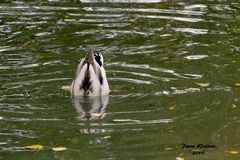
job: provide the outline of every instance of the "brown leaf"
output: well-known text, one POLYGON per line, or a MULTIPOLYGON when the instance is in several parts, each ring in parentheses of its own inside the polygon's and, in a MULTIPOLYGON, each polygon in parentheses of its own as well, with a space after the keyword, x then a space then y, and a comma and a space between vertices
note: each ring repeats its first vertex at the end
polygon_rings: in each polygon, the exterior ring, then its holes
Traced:
POLYGON ((237 105, 233 104, 232 104, 231 108, 233 109, 239 107, 237 105))
POLYGON ((240 87, 240 83, 235 83, 234 85, 238 87, 240 87))

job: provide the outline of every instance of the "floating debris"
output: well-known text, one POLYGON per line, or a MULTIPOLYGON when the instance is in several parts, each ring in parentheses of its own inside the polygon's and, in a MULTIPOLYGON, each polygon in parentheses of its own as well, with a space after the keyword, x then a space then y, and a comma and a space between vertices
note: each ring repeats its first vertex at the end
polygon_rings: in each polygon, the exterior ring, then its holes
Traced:
POLYGON ((45 147, 39 144, 32 144, 34 145, 26 146, 27 149, 40 150, 41 150, 45 147))
POLYGON ((176 104, 173 105, 167 109, 171 110, 175 110, 176 108, 176 104))
POLYGON ((60 88, 66 91, 71 91, 71 86, 63 86, 60 88))
POLYGON ((238 151, 231 150, 230 152, 229 150, 229 154, 235 155, 238 154, 238 151))
POLYGON ((65 147, 55 147, 53 148, 52 149, 52 150, 57 152, 62 151, 64 151, 68 149, 65 147))
POLYGON ((194 83, 197 85, 201 87, 206 87, 210 85, 209 83, 194 83))
POLYGON ((184 158, 182 157, 176 157, 176 160, 184 160, 184 158))
POLYGON ((240 87, 240 83, 235 83, 234 85, 238 87, 240 87))
POLYGON ((232 104, 231 108, 234 109, 238 107, 237 105, 233 104, 232 104))
POLYGON ((173 148, 165 148, 165 151, 169 151, 173 150, 173 148))
POLYGON ((108 135, 106 136, 104 136, 103 139, 108 139, 112 137, 108 135))

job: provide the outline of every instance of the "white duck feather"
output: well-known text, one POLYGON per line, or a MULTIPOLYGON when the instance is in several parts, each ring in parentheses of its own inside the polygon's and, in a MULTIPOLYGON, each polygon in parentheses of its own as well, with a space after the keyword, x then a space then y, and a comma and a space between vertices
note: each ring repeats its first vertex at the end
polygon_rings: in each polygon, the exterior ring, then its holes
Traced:
POLYGON ((99 96, 108 95, 110 91, 107 79, 105 70, 103 66, 103 56, 99 53, 94 54, 92 50, 86 54, 85 58, 82 59, 78 65, 75 75, 74 79, 71 85, 71 93, 76 96, 99 96))

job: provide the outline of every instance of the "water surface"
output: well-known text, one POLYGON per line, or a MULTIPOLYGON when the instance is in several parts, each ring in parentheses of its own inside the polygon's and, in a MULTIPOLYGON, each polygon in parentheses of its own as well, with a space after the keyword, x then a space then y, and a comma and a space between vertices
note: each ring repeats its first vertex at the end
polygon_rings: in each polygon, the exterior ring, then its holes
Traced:
POLYGON ((239 159, 239 154, 231 154, 230 150, 240 152, 240 130, 239 125, 240 89, 233 84, 240 82, 239 76, 240 30, 240 6, 238 1, 200 1, 122 0, 102 1, 98 0, 62 1, 55 0, 43 1, 12 1, 4 0, 0 5, 0 138, 0 159, 129 159, 195 159, 239 159), (79 60, 84 56, 90 46, 104 55, 105 67, 112 92, 109 96, 94 98, 71 98, 69 93, 60 89, 64 85, 70 85, 79 60), (204 152, 204 155, 192 155, 194 148, 182 149, 182 143, 191 145, 203 144, 216 145, 214 149, 197 149, 204 152), (34 144, 44 145, 44 149, 37 151, 32 150, 25 147, 34 144), (59 146, 68 147, 64 152, 55 152, 50 149, 59 146))

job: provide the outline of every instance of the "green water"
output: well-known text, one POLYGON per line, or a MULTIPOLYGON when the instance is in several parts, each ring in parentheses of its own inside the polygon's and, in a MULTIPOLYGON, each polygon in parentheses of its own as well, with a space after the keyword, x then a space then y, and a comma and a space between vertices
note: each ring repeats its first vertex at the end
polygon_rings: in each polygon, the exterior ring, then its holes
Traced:
POLYGON ((43 1, 16 1, 2 0, 0 6, 0 159, 5 160, 60 159, 72 160, 105 159, 109 160, 128 159, 159 159, 168 160, 184 158, 186 160, 207 159, 212 160, 236 160, 240 158, 240 154, 230 154, 230 150, 240 152, 240 88, 233 84, 240 82, 239 76, 240 52, 240 5, 237 0, 233 1, 216 0, 202 1, 193 0, 189 1, 131 0, 102 1, 98 0, 62 1, 55 0, 43 1), (78 63, 90 46, 104 55, 105 67, 112 92, 109 96, 99 98, 76 98, 72 99, 69 93, 60 88, 64 85, 70 85, 78 63), (36 151, 24 147, 35 144, 45 146, 42 150, 36 151), (208 148, 202 149, 196 148, 197 144, 215 145, 215 148, 208 148), (53 152, 51 148, 61 146, 68 149, 61 152, 53 152), (205 151, 203 155, 193 155, 192 150, 205 151), (182 143, 195 146, 195 148, 182 148, 182 143))

